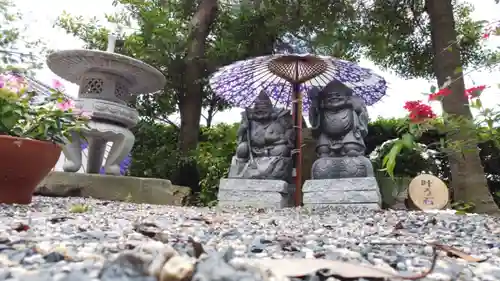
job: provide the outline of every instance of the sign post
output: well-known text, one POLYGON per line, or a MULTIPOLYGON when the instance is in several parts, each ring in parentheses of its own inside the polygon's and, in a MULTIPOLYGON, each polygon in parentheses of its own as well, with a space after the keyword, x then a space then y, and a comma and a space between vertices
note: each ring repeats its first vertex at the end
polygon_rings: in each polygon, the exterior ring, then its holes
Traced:
POLYGON ((410 199, 416 207, 422 210, 439 210, 445 208, 449 201, 449 191, 447 186, 442 180, 435 176, 428 174, 421 174, 413 179, 410 183, 408 193, 410 199))

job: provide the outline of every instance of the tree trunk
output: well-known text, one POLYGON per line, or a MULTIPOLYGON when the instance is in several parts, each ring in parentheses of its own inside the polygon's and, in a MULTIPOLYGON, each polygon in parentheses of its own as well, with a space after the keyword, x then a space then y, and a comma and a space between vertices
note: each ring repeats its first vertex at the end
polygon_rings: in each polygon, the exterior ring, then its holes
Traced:
MULTIPOLYGON (((471 120, 472 116, 468 103, 468 99, 464 96, 465 86, 461 71, 456 71, 462 67, 459 47, 457 43, 457 34, 455 29, 455 25, 452 0, 426 0, 426 6, 430 19, 431 31, 434 55, 434 70, 439 86, 443 86, 450 77, 452 82, 450 86, 452 94, 444 97, 442 103, 444 112, 453 115, 466 117, 471 120)), ((461 152, 450 152, 450 161, 451 175, 452 179, 451 186, 453 190, 453 198, 455 202, 473 203, 476 207, 474 212, 483 213, 499 213, 498 207, 495 203, 488 187, 478 151, 477 146, 475 150, 468 149, 461 152)), ((450 135, 449 138, 452 141, 462 141, 467 140, 467 132, 450 135)))
POLYGON ((179 148, 184 161, 181 161, 178 166, 178 170, 174 179, 175 183, 184 186, 190 187, 192 192, 196 193, 200 191, 199 184, 199 172, 197 168, 197 163, 188 158, 197 147, 199 138, 201 112, 202 108, 203 88, 202 80, 205 75, 205 65, 204 60, 206 39, 210 32, 212 24, 216 18, 218 6, 217 0, 201 0, 191 21, 191 29, 187 43, 187 47, 185 61, 184 90, 179 96, 179 109, 181 121, 179 136, 179 148))
POLYGON ((211 127, 213 119, 216 113, 216 111, 217 101, 214 101, 214 96, 209 105, 209 107, 207 112, 206 123, 206 127, 209 128, 211 127))
POLYGON ((196 12, 191 21, 191 35, 190 33, 187 49, 186 62, 185 83, 186 91, 180 95, 179 102, 179 106, 181 121, 179 144, 181 152, 186 156, 197 147, 199 135, 200 120, 202 107, 203 85, 200 80, 204 77, 205 68, 204 63, 205 47, 206 39, 210 32, 211 26, 215 20, 217 13, 217 0, 202 0, 198 6, 196 12))

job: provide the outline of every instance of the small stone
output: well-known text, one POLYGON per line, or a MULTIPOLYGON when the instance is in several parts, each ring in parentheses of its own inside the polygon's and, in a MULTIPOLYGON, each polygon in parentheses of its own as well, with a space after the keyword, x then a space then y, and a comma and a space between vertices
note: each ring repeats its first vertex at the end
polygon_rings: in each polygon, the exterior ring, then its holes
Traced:
POLYGON ((404 264, 406 263, 400 262, 399 261, 396 265, 396 267, 398 270, 405 271, 407 268, 408 267, 404 264))
POLYGON ((427 255, 432 255, 434 252, 434 250, 432 246, 427 245, 427 246, 424 247, 424 253, 427 255))
POLYGON ((109 262, 104 265, 98 276, 101 281, 113 281, 117 280, 128 281, 156 281, 156 278, 147 274, 145 261, 138 257, 132 254, 121 254, 116 259, 109 262))
POLYGON ((268 256, 268 254, 264 252, 260 252, 262 253, 257 253, 256 252, 255 257, 259 258, 263 258, 268 256))
POLYGON ((174 256, 167 261, 164 265, 161 271, 159 281, 176 281, 187 280, 193 273, 195 260, 186 257, 178 256, 174 256))
POLYGON ((34 254, 34 255, 24 257, 22 261, 23 264, 39 264, 44 262, 44 259, 42 255, 38 254, 34 254))
POLYGON ((65 256, 62 254, 58 252, 51 252, 43 257, 46 262, 53 263, 61 261, 65 259, 65 256))
POLYGON ((253 240, 250 246, 250 252, 255 253, 259 253, 263 252, 266 246, 262 243, 260 238, 257 238, 253 240))
POLYGON ((11 278, 11 274, 9 269, 7 268, 0 268, 0 280, 6 280, 10 278, 11 278))
POLYGON ((283 259, 284 257, 284 255, 276 253, 273 253, 271 256, 271 258, 276 259, 283 259))
POLYGON ((320 228, 313 231, 313 233, 317 235, 320 235, 324 233, 325 231, 325 229, 324 228, 320 228))

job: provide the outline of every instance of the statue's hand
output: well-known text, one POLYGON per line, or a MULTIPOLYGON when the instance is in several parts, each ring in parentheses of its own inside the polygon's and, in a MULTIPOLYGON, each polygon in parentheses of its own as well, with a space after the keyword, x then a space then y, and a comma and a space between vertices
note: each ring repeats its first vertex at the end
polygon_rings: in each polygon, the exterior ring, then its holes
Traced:
POLYGON ((285 144, 288 142, 284 139, 285 137, 283 134, 280 139, 275 142, 274 141, 274 145, 280 145, 285 144))

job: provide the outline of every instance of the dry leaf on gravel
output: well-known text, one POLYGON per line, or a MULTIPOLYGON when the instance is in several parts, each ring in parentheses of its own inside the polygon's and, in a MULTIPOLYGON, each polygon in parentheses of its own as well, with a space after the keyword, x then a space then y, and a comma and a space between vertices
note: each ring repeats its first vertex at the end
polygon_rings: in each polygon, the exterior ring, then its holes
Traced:
POLYGON ((432 246, 447 253, 452 256, 458 257, 465 260, 469 262, 483 262, 487 260, 487 258, 478 258, 471 256, 456 248, 450 246, 434 243, 428 243, 432 246))
POLYGON ((389 279, 404 280, 417 280, 426 276, 432 271, 433 267, 424 273, 411 276, 401 276, 395 271, 392 272, 369 266, 342 262, 322 259, 278 259, 272 260, 244 259, 246 263, 272 271, 276 276, 299 277, 310 275, 319 271, 326 272, 328 276, 343 280, 348 280, 362 278, 370 280, 385 280, 389 279))

